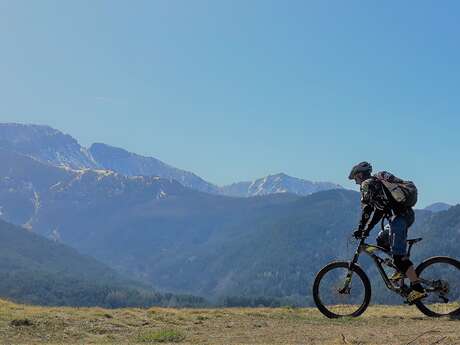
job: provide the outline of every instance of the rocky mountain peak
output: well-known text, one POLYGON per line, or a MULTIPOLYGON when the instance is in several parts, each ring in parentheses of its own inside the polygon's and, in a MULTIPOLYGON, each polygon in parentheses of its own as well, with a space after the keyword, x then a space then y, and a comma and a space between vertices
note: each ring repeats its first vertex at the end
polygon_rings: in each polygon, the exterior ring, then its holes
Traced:
POLYGON ((0 124, 0 148, 14 151, 29 156, 46 163, 57 166, 62 166, 74 169, 89 168, 96 168, 100 167, 91 156, 87 150, 79 144, 77 140, 70 136, 50 127, 41 125, 29 125, 13 123, 0 124))
POLYGON ((300 195, 309 195, 316 192, 334 189, 342 189, 343 187, 337 184, 326 182, 314 182, 293 177, 281 172, 251 181, 240 182, 225 186, 221 188, 221 193, 232 196, 247 197, 271 194, 276 193, 290 193, 300 195))

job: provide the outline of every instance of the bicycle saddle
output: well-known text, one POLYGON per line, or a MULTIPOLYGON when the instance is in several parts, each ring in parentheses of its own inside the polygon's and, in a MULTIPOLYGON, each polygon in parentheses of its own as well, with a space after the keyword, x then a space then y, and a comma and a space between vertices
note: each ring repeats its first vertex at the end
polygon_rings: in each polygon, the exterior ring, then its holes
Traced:
POLYGON ((418 242, 422 240, 424 238, 417 238, 413 239, 408 239, 406 242, 409 244, 413 244, 418 242))

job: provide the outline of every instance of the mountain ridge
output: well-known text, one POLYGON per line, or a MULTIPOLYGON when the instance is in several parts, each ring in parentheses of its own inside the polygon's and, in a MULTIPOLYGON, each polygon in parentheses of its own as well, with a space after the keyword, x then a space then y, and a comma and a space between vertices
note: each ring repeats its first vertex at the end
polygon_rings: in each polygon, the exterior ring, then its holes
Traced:
POLYGON ((303 196, 326 190, 335 189, 343 189, 342 186, 328 182, 314 182, 293 177, 290 176, 284 173, 278 173, 251 181, 239 182, 221 187, 222 194, 240 197, 247 197, 259 195, 265 195, 275 193, 291 193, 303 196))
POLYGON ((92 168, 101 168, 93 159, 87 149, 83 147, 71 136, 49 126, 43 125, 33 125, 13 123, 0 123, 0 147, 33 157, 41 161, 57 166, 65 166, 74 169, 78 169, 83 167, 92 168))
POLYGON ((128 176, 134 176, 138 175, 149 176, 153 175, 165 178, 172 178, 187 187, 210 193, 218 193, 218 187, 204 180, 198 176, 190 172, 173 167, 155 158, 139 155, 120 148, 101 143, 95 143, 90 146, 89 151, 94 158, 102 166, 107 169, 113 170, 128 176))
POLYGON ((144 156, 130 152, 122 148, 116 147, 101 143, 94 143, 88 149, 80 145, 76 139, 49 126, 9 123, 0 123, 0 148, 17 152, 34 158, 42 162, 75 170, 88 169, 101 169, 112 170, 127 176, 158 176, 164 178, 176 180, 184 186, 203 192, 214 194, 220 194, 238 197, 246 197, 276 193, 292 193, 300 195, 307 195, 319 191, 328 189, 343 188, 339 185, 327 182, 316 182, 295 178, 282 173, 275 175, 271 175, 249 182, 239 182, 221 187, 206 181, 202 178, 191 172, 173 167, 153 157, 144 156))
POLYGON ((427 210, 433 212, 438 212, 445 211, 454 206, 443 202, 436 202, 425 207, 424 210, 427 210))

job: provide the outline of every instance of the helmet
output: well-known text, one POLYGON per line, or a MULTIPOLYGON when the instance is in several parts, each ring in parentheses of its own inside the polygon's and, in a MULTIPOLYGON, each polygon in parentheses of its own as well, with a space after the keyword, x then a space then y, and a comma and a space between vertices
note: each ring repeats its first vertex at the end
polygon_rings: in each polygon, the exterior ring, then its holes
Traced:
POLYGON ((361 173, 369 174, 370 175, 372 171, 372 167, 370 163, 364 161, 354 166, 351 171, 348 178, 351 180, 355 178, 356 174, 361 173))

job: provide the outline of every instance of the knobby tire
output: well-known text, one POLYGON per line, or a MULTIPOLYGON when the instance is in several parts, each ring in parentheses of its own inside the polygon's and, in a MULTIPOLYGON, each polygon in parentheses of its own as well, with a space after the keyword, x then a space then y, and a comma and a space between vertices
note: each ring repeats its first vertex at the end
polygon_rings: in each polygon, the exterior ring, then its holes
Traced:
POLYGON ((327 265, 320 270, 317 275, 314 282, 313 287, 313 296, 315 304, 322 314, 329 318, 352 317, 357 317, 361 315, 367 308, 370 302, 371 296, 371 285, 369 280, 367 276, 363 270, 357 265, 353 265, 351 268, 355 275, 360 278, 365 290, 363 302, 357 310, 350 314, 346 315, 340 315, 332 312, 323 304, 319 295, 319 289, 321 281, 325 274, 332 270, 336 268, 349 268, 349 262, 339 261, 337 262, 333 262, 327 265))
MULTIPOLYGON (((460 270, 460 261, 454 259, 449 257, 443 256, 436 256, 428 259, 424 261, 419 265, 417 266, 416 271, 417 275, 423 277, 423 271, 431 265, 438 263, 443 263, 451 265, 455 267, 460 270)), ((424 299, 415 303, 416 307, 424 314, 430 317, 455 316, 460 316, 460 307, 447 314, 443 314, 437 313, 428 308, 424 303, 424 299)), ((448 281, 449 277, 439 277, 448 281)))

